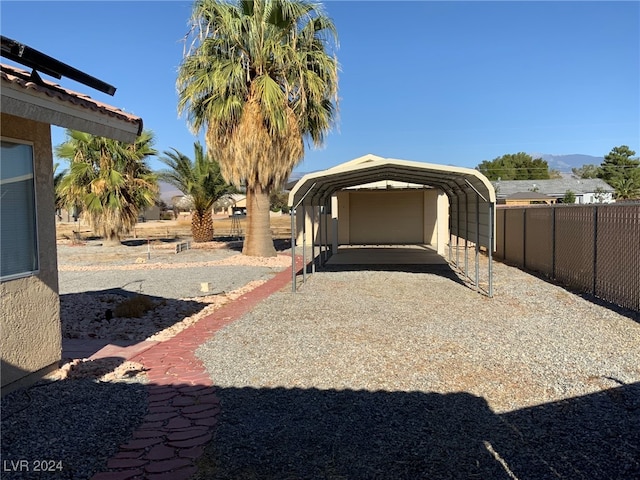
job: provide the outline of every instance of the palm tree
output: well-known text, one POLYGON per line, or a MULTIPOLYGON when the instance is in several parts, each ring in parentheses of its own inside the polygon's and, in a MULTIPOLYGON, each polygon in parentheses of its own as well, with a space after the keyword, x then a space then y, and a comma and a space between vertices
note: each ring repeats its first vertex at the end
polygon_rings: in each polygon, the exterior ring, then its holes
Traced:
POLYGON ((73 130, 66 130, 67 140, 55 149, 56 157, 69 160, 69 169, 60 182, 57 191, 65 205, 79 204, 93 231, 105 238, 105 244, 119 244, 121 235, 128 232, 136 224, 140 212, 145 208, 154 204, 159 192, 156 176, 152 173, 146 162, 147 157, 157 154, 153 147, 153 132, 144 131, 133 144, 126 143, 73 130))
POLYGON ((269 226, 269 193, 283 186, 294 167, 303 157, 305 143, 321 146, 336 117, 338 62, 332 50, 337 41, 337 34, 333 23, 326 15, 320 5, 302 0, 264 0, 228 2, 221 0, 197 0, 194 5, 191 21, 192 44, 180 67, 177 82, 179 96, 178 111, 187 115, 189 125, 194 133, 205 130, 207 148, 210 154, 219 161, 224 178, 238 187, 246 187, 248 224, 242 253, 253 256, 272 256, 276 255, 269 226))
POLYGON ((58 192, 59 188, 59 184, 64 177, 68 171, 64 170, 57 172, 60 164, 56 161, 53 166, 53 181, 55 196, 55 206, 56 216, 61 220, 61 211, 65 206, 63 203, 63 201, 58 192))
POLYGON ((234 187, 225 182, 220 172, 220 166, 205 153, 200 143, 196 142, 194 146, 194 161, 175 149, 171 152, 165 151, 163 156, 158 159, 170 168, 159 172, 159 178, 177 188, 190 199, 192 211, 192 219, 191 230, 194 242, 207 242, 213 239, 214 229, 211 209, 214 202, 224 195, 235 191, 234 187))
POLYGON ((639 179, 637 180, 633 177, 625 178, 621 177, 617 177, 610 181, 610 185, 615 189, 614 195, 617 200, 631 200, 640 198, 640 175, 635 176, 639 179))

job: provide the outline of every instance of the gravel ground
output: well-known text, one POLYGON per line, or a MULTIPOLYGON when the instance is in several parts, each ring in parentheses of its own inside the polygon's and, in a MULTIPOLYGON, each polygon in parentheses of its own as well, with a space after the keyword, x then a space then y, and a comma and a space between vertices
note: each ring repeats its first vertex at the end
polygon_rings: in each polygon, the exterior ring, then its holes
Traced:
POLYGON ((495 264, 495 296, 492 300, 471 290, 452 275, 390 271, 336 271, 315 273, 297 293, 279 292, 200 347, 197 354, 207 366, 222 401, 222 420, 201 464, 198 478, 341 479, 397 478, 640 479, 640 315, 614 311, 516 269, 495 264))
POLYGON ((89 338, 125 341, 163 340, 220 306, 271 278, 275 273, 291 264, 290 256, 282 255, 267 259, 245 257, 223 243, 193 244, 191 249, 175 254, 175 243, 157 242, 148 246, 142 242, 132 241, 119 247, 104 247, 96 241, 79 246, 71 245, 58 245, 61 314, 63 338, 89 338), (132 316, 117 306, 130 298, 134 307, 144 308, 144 312, 132 316), (107 309, 113 316, 112 320, 107 318, 107 309))
MULTIPOLYGON (((380 271, 316 272, 296 293, 276 293, 243 318, 222 331, 198 350, 215 382, 224 405, 221 424, 200 465, 199 478, 333 478, 416 478, 623 479, 640 478, 640 318, 612 311, 510 267, 496 264, 495 299, 489 299, 472 291, 453 275, 380 271)), ((95 377, 44 383, 2 398, 2 461, 27 460, 32 471, 36 460, 53 460, 54 473, 2 472, 2 478, 39 478, 84 479, 99 471, 118 445, 126 441, 146 410, 144 375, 100 381, 95 377)), ((268 278, 277 267, 266 262, 249 265, 232 250, 214 248, 172 253, 173 245, 153 244, 149 260, 147 245, 129 245, 113 250, 86 245, 59 247, 60 283, 64 317, 82 319, 102 311, 104 306, 83 301, 99 297, 70 286, 75 274, 82 278, 85 291, 120 289, 123 295, 139 294, 139 279, 144 275, 143 289, 183 275, 185 285, 197 278, 188 272, 211 268, 212 291, 268 278)), ((183 300, 193 290, 176 293, 158 290, 169 306, 209 301, 205 295, 183 300)), ((127 322, 114 322, 111 330, 99 331, 105 337, 122 335, 127 322)))
POLYGON ((60 271, 59 278, 61 288, 60 295, 76 293, 110 293, 117 292, 124 295, 139 294, 168 299, 193 298, 232 291, 246 284, 249 279, 269 279, 273 274, 273 269, 266 267, 252 266, 212 266, 180 268, 170 268, 171 274, 167 275, 168 268, 149 270, 128 270, 126 277, 121 270, 113 269, 91 276, 83 271, 60 271), (201 283, 209 283, 208 291, 201 291, 201 283))
POLYGON ((147 394, 144 385, 137 383, 98 382, 89 379, 40 383, 31 388, 15 391, 2 398, 2 450, 3 470, 0 476, 4 479, 86 479, 105 468, 107 460, 116 453, 119 445, 126 442, 142 417, 147 413, 147 394))
POLYGON ((79 293, 117 293, 123 295, 140 294, 168 299, 194 298, 234 290, 253 280, 270 278, 274 271, 290 265, 290 260, 274 259, 251 260, 242 257, 237 250, 226 248, 225 244, 212 242, 205 245, 193 244, 191 249, 175 254, 175 243, 157 242, 149 245, 139 241, 131 241, 119 247, 106 247, 93 240, 78 246, 62 244, 58 245, 60 295, 79 293), (209 291, 201 291, 201 283, 209 283, 209 291), (88 272, 100 272, 92 275, 88 272))
MULTIPOLYGON (((159 242, 148 246, 142 242, 128 242, 119 247, 102 247, 99 242, 91 241, 80 245, 58 244, 58 256, 63 338, 92 338, 141 341, 148 338, 163 341, 221 305, 263 282, 290 263, 290 258, 249 259, 223 244, 194 245, 192 249, 175 255, 175 244, 159 242), (114 308, 119 302, 138 295, 149 297, 154 307, 139 318, 115 318, 106 322, 105 308, 114 308), (200 292, 200 282, 210 282, 210 292, 200 292)), ((104 470, 107 461, 129 437, 147 411, 145 375, 140 373, 138 364, 105 359, 89 362, 75 361, 67 364, 50 377, 58 381, 43 381, 29 388, 15 391, 2 398, 1 443, 2 479, 88 479, 97 472, 104 470), (49 470, 37 472, 38 467, 49 470)))

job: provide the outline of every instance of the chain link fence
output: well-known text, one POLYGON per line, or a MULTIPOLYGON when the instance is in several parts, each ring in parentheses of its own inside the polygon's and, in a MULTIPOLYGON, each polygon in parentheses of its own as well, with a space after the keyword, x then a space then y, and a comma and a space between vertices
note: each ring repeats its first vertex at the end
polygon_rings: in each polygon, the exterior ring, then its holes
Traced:
POLYGON ((538 272, 573 289, 594 295, 604 300, 640 312, 640 203, 630 204, 530 206, 524 207, 503 207, 496 210, 496 257, 520 268, 538 272))

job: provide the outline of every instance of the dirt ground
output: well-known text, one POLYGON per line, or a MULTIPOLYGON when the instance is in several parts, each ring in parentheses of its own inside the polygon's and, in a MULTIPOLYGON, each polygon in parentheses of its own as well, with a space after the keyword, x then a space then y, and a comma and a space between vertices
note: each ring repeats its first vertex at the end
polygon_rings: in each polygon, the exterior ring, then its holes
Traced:
MULTIPOLYGON (((160 238, 186 238, 191 236, 190 223, 188 219, 180 219, 176 220, 158 220, 139 222, 129 234, 123 236, 123 240, 131 239, 160 238)), ((57 222, 56 227, 56 239, 61 240, 72 240, 81 241, 96 237, 86 221, 79 220, 78 222, 57 222)), ((247 218, 243 216, 238 217, 238 224, 234 225, 233 219, 228 216, 215 216, 214 221, 214 237, 226 237, 238 235, 238 228, 241 235, 246 231, 247 218)), ((290 238, 291 232, 291 217, 287 215, 271 215, 271 228, 274 239, 290 238)))

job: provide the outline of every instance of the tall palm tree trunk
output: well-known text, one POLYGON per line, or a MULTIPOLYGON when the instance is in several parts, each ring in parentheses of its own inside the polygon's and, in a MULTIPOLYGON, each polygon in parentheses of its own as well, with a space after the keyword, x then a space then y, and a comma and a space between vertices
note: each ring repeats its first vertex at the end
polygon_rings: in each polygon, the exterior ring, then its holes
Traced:
POLYGON ((194 242, 208 242, 213 240, 214 229, 212 215, 210 208, 202 212, 195 210, 192 215, 192 222, 191 227, 193 239, 194 242))
POLYGON ((247 229, 244 243, 242 253, 248 256, 271 257, 276 256, 276 252, 271 234, 270 225, 270 205, 268 193, 258 186, 254 188, 247 188, 247 229))
POLYGON ((121 241, 120 237, 112 232, 110 232, 110 233, 103 237, 103 245, 106 246, 119 246, 121 245, 121 241))

